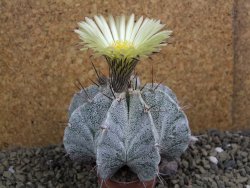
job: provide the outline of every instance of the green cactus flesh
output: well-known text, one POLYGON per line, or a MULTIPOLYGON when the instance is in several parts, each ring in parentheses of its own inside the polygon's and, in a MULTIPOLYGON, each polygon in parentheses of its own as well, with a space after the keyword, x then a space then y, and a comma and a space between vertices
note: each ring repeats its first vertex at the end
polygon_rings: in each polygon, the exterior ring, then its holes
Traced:
POLYGON ((102 179, 106 179, 112 177, 117 170, 123 166, 126 165, 137 174, 139 179, 142 181, 152 180, 158 173, 158 166, 162 157, 166 158, 170 160, 178 158, 187 149, 191 134, 186 116, 179 105, 175 94, 166 86, 159 84, 148 84, 141 90, 137 89, 128 91, 127 93, 116 94, 115 98, 108 86, 102 87, 92 86, 88 87, 85 91, 81 91, 74 95, 69 110, 69 123, 65 130, 64 139, 64 145, 67 152, 72 159, 76 159, 84 161, 96 160, 97 166, 97 172, 102 179))

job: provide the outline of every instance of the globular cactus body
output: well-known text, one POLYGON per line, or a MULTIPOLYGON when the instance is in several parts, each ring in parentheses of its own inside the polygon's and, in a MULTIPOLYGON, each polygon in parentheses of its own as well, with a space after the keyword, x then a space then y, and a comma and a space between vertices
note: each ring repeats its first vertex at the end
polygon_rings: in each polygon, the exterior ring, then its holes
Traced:
POLYGON ((74 95, 69 110, 69 123, 65 130, 64 141, 64 145, 66 150, 73 159, 78 159, 83 161, 96 160, 98 174, 103 179, 109 178, 120 168, 126 164, 130 169, 136 173, 141 181, 145 181, 152 180, 158 173, 158 166, 162 157, 166 158, 170 160, 177 158, 186 150, 191 136, 187 118, 179 105, 175 94, 166 86, 159 84, 148 84, 142 89, 131 89, 124 93, 116 94, 114 98, 109 86, 100 87, 94 86, 87 87, 85 91, 81 91, 74 95))

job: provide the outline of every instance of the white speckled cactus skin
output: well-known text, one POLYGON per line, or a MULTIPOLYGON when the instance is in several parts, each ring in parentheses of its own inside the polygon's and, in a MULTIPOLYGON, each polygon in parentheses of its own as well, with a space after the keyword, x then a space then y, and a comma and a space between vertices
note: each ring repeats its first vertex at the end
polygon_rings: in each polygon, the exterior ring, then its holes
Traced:
POLYGON ((142 89, 130 89, 126 92, 117 94, 115 99, 111 92, 109 86, 91 86, 85 89, 90 97, 86 97, 85 92, 81 91, 74 95, 69 110, 69 123, 65 130, 64 139, 64 145, 67 152, 71 158, 84 161, 88 161, 92 159, 96 160, 98 174, 104 180, 111 177, 120 168, 126 164, 130 169, 136 173, 141 181, 146 181, 154 179, 158 173, 158 166, 162 157, 166 158, 170 160, 177 158, 187 149, 191 134, 186 116, 180 107, 174 93, 168 88, 160 84, 148 84, 142 89))

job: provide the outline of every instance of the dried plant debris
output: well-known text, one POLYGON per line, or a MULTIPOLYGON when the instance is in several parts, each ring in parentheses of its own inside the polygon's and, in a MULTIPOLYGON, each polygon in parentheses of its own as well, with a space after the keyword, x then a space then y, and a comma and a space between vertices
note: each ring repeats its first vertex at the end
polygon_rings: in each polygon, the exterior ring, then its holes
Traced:
MULTIPOLYGON (((190 145, 187 151, 182 155, 180 160, 175 162, 161 161, 160 174, 156 188, 161 188, 165 187, 172 188, 242 188, 248 188, 250 184, 250 134, 246 132, 220 132, 216 130, 211 130, 206 133, 201 135, 195 135, 198 139, 195 143, 190 145), (178 167, 176 172, 176 163, 178 167)), ((56 145, 42 148, 22 149, 4 150, 0 152, 0 188, 34 188, 78 188, 76 187, 93 188, 98 188, 95 163, 90 163, 86 165, 70 160, 66 154, 62 145, 56 145)), ((125 168, 117 173, 120 173, 113 177, 123 181, 127 181, 136 178, 125 168)))

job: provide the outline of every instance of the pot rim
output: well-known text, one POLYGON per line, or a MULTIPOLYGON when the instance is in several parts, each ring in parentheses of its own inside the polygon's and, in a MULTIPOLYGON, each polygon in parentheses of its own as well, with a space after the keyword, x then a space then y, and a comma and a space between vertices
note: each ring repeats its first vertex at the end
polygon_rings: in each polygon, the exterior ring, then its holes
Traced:
POLYGON ((156 182, 156 177, 155 177, 151 180, 145 181, 140 181, 140 179, 132 181, 127 181, 129 182, 121 181, 113 180, 110 178, 105 179, 107 180, 102 179, 98 174, 98 177, 99 181, 105 181, 103 182, 107 181, 114 182, 115 183, 128 185, 129 184, 140 183, 138 182, 144 183, 145 182, 146 183, 154 181, 153 182, 154 185, 156 182))

